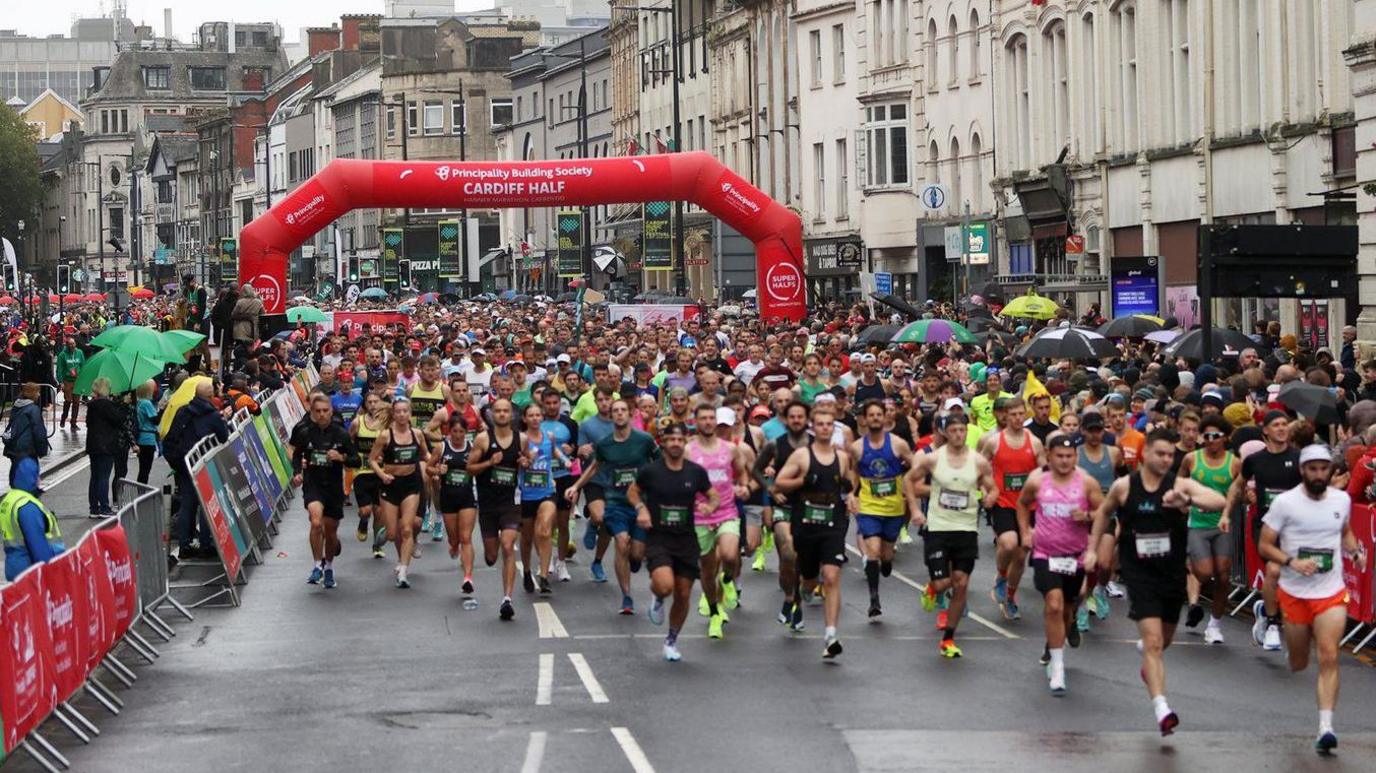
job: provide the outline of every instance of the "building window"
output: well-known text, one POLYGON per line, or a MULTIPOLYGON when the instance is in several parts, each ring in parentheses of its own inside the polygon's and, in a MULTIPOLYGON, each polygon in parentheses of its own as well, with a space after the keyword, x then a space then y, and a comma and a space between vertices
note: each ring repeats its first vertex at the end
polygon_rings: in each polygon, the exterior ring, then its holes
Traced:
POLYGON ((388 105, 386 109, 385 124, 385 131, 387 139, 394 139, 396 135, 396 110, 395 106, 388 105))
POLYGON ((547 124, 549 127, 553 127, 555 122, 555 116, 554 99, 549 97, 547 112, 547 124))
POLYGON ((1187 0, 1170 0, 1165 7, 1170 46, 1168 59, 1171 69, 1170 77, 1171 91, 1170 108, 1174 119, 1173 124, 1167 124, 1168 137, 1173 143, 1188 142, 1193 138, 1191 109, 1189 4, 1187 0))
POLYGON ((821 30, 811 30, 808 35, 810 58, 810 83, 813 88, 819 88, 822 84, 822 72, 823 60, 821 34, 821 30))
POLYGON ((821 220, 825 218, 826 210, 826 195, 824 143, 815 143, 813 147, 814 179, 814 190, 813 194, 815 202, 814 220, 821 220))
POLYGON ((1008 70, 1007 83, 1011 86, 1012 102, 1011 116, 1014 141, 1010 143, 1013 154, 1013 169, 1027 169, 1031 163, 1032 154, 1030 149, 1033 135, 1030 125, 1029 65, 1027 39, 1025 35, 1018 35, 1008 43, 1005 53, 1008 70))
POLYGON ((926 71, 925 78, 927 83, 928 91, 936 92, 939 81, 938 70, 939 55, 938 50, 938 28, 934 19, 930 19, 927 30, 926 53, 926 71))
POLYGON ((1134 152, 1138 146, 1138 112, 1137 101, 1138 79, 1135 6, 1129 2, 1123 2, 1113 10, 1112 15, 1115 56, 1110 60, 1118 63, 1118 87, 1115 91, 1116 100, 1115 109, 1117 119, 1115 137, 1117 141, 1116 153, 1134 152))
POLYGON ((940 183, 940 150, 936 141, 932 140, 929 145, 926 166, 926 178, 923 184, 930 185, 935 185, 940 183))
POLYGON ((450 121, 451 133, 456 135, 466 133, 466 106, 464 100, 453 100, 450 104, 450 121))
POLYGON ((417 136, 420 132, 419 109, 417 102, 413 101, 406 102, 407 118, 407 134, 410 136, 417 136))
POLYGON ((972 211, 983 211, 982 202, 984 191, 982 160, 982 143, 978 133, 972 135, 970 146, 971 170, 970 180, 972 211))
POLYGON ((142 69, 146 88, 151 89, 165 90, 169 88, 169 79, 170 69, 167 67, 146 67, 142 69))
POLYGON ((965 204, 965 194, 962 183, 962 161, 960 153, 960 147, 958 139, 953 137, 950 144, 951 156, 950 196, 948 200, 951 208, 957 211, 962 211, 965 204))
POLYGON ((1082 157, 1091 157, 1099 152, 1101 145, 1099 118, 1100 108, 1097 91, 1097 46, 1094 14, 1088 13, 1081 17, 1081 31, 1079 45, 1080 56, 1077 69, 1077 73, 1082 84, 1081 93, 1080 118, 1083 124, 1081 132, 1082 157))
POLYGON ((523 119, 524 107, 523 96, 516 96, 514 122, 519 122, 523 119))
POLYGON ((113 207, 108 210, 108 225, 110 236, 122 239, 125 237, 125 219, 124 217, 125 209, 113 207))
POLYGON ((868 146, 866 156, 867 164, 866 181, 867 187, 900 187, 909 185, 908 156, 908 116, 905 104, 872 105, 866 108, 865 136, 868 146))
POLYGON ((190 67, 189 71, 192 90, 224 91, 226 88, 225 67, 190 67))
POLYGON ((969 66, 970 78, 973 82, 980 77, 982 68, 981 55, 981 41, 980 24, 978 12, 972 9, 970 13, 970 57, 969 66))
POLYGON ((835 208, 836 219, 840 220, 848 217, 849 171, 849 163, 847 155, 847 141, 843 139, 837 139, 835 145, 836 179, 835 208))
POLYGON ((101 126, 100 133, 105 134, 111 133, 110 126, 110 112, 106 110, 102 110, 100 113, 101 126))
POLYGON ((490 101, 490 118, 492 126, 508 126, 514 123, 514 117, 512 99, 508 97, 504 98, 492 98, 490 101))
POLYGON ((957 85, 959 77, 959 35, 957 18, 953 14, 949 20, 948 26, 949 38, 948 61, 948 84, 952 87, 957 85))
POLYGON ((1069 140, 1069 84, 1065 26, 1058 22, 1047 29, 1043 34, 1043 48, 1046 53, 1044 58, 1045 76, 1044 81, 1049 88, 1052 103, 1049 110, 1051 146, 1047 149, 1053 158, 1069 140))
POLYGON ((444 108, 443 103, 437 100, 426 100, 423 105, 423 131, 426 136, 444 134, 444 108))
POLYGON ((846 77, 846 51, 845 28, 843 24, 837 24, 832 26, 832 34, 833 82, 838 84, 844 82, 846 77))

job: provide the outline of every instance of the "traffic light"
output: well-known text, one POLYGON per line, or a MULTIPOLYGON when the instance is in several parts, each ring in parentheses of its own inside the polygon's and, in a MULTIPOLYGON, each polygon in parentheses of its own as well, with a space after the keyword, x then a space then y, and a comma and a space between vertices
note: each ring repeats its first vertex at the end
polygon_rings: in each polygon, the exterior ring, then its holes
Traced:
POLYGON ((350 256, 348 259, 348 282, 357 282, 359 279, 359 258, 356 256, 350 256))
POLYGON ((57 267, 57 279, 58 293, 65 294, 70 292, 70 284, 71 267, 66 265, 59 264, 57 267))
POLYGON ((403 258, 398 260, 398 273, 400 286, 404 289, 412 288, 411 260, 403 258))
POLYGON ((17 278, 17 269, 8 265, 4 266, 4 278, 5 288, 8 292, 13 293, 17 290, 18 285, 17 278))

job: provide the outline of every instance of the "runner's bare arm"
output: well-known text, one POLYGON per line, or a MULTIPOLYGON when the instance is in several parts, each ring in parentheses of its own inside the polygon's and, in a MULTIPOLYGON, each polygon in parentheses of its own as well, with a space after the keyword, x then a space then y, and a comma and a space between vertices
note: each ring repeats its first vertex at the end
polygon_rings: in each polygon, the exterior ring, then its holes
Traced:
POLYGON ((472 452, 468 456, 467 471, 471 475, 477 475, 496 464, 497 458, 487 459, 489 447, 489 434, 481 433, 474 439, 472 452))
POLYGON ((997 502, 998 490, 991 462, 983 457, 975 457, 980 478, 980 484, 984 494, 983 503, 986 508, 992 507, 997 502))
POLYGON ((379 433, 370 451, 368 459, 368 463, 371 469, 381 477, 384 475, 383 467, 381 463, 383 451, 390 443, 391 437, 391 429, 389 428, 379 433))
POLYGON ((1042 475, 1042 470, 1038 469, 1033 471, 1024 484, 1016 503, 1016 516, 1022 540, 1023 547, 1031 547, 1033 538, 1032 523, 1032 509, 1036 502, 1036 495, 1040 486, 1042 475))
POLYGON ((785 463, 783 468, 776 477, 775 486, 783 492, 792 492, 801 488, 804 483, 808 465, 808 448, 795 449, 785 463))

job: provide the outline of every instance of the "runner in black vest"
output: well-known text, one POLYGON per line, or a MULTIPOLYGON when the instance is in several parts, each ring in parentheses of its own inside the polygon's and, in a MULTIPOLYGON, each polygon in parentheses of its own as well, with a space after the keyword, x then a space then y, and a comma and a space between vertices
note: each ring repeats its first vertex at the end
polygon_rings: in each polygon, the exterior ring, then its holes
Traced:
MULTIPOLYGON (((1110 515, 1117 513, 1120 573, 1131 598, 1129 617, 1138 623, 1143 675, 1162 736, 1171 735, 1180 718, 1169 708, 1165 696, 1165 668, 1162 653, 1171 643, 1186 599, 1188 512, 1191 504, 1208 511, 1225 505, 1224 496, 1189 478, 1178 478, 1171 472, 1176 434, 1165 428, 1152 431, 1145 443, 1142 464, 1136 472, 1115 481, 1096 514, 1089 545, 1096 545, 1108 526, 1110 515)), ((1097 555, 1088 550, 1085 560, 1086 571, 1095 569, 1097 555)))
POLYGON ((517 480, 520 461, 520 442, 512 425, 512 404, 508 399, 500 398, 491 404, 492 427, 477 435, 468 462, 468 472, 477 477, 478 493, 478 518, 484 545, 484 558, 489 566, 496 563, 499 541, 503 563, 503 601, 499 609, 500 619, 509 621, 515 616, 511 600, 516 576, 515 546, 521 523, 521 510, 516 501, 517 480))
POLYGON ((777 619, 780 625, 787 625, 796 631, 803 631, 802 606, 798 597, 798 581, 795 551, 792 536, 790 520, 791 505, 787 496, 774 487, 774 477, 794 451, 807 445, 808 408, 803 402, 795 400, 787 405, 782 413, 786 429, 785 434, 765 444, 757 458, 753 473, 756 484, 769 493, 772 506, 765 509, 764 521, 774 533, 779 562, 779 584, 786 597, 777 619))

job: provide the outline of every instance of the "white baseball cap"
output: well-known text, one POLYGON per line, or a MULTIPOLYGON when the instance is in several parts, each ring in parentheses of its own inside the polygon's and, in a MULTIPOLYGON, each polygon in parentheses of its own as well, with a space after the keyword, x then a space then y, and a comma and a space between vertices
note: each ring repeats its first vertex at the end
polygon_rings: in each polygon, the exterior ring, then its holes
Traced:
POLYGON ((737 419, 735 411, 729 407, 721 407, 716 409, 716 423, 720 426, 735 426, 737 419))
POLYGON ((471 356, 486 356, 486 353, 484 349, 480 347, 474 347, 471 351, 471 356))
POLYGON ((1307 446, 1301 449, 1299 463, 1303 465, 1309 462, 1316 461, 1332 462, 1332 455, 1328 446, 1323 444, 1316 443, 1307 446))
POLYGON ((955 408, 960 408, 963 412, 966 406, 960 398, 956 397, 952 397, 947 399, 943 404, 942 409, 944 411, 949 411, 955 408))

